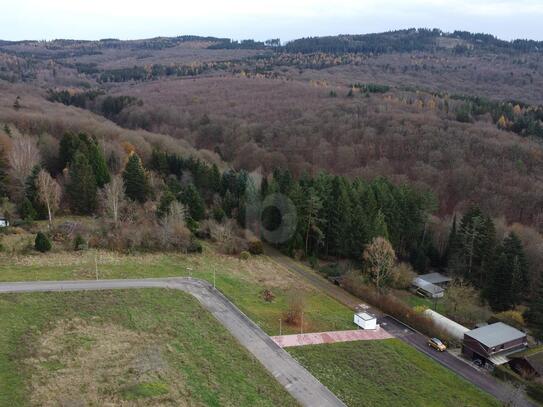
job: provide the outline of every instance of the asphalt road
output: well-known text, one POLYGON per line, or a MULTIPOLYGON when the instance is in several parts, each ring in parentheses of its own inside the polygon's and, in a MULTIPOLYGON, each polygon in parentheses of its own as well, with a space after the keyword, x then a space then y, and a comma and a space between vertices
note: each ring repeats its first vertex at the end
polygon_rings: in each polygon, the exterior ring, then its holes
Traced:
POLYGON ((177 289, 191 294, 271 373, 302 406, 342 407, 346 405, 339 399, 286 352, 282 349, 263 331, 224 296, 207 282, 188 278, 167 278, 165 279, 112 280, 37 282, 0 283, 0 293, 67 291, 102 290, 158 287, 162 288, 177 289))
MULTIPOLYGON (((438 352, 427 346, 427 337, 376 309, 370 307, 369 311, 375 314, 378 318, 378 322, 387 332, 420 351, 481 389, 492 395, 504 403, 512 403, 511 397, 514 392, 512 386, 495 378, 485 371, 481 371, 448 352, 438 352)), ((265 251, 274 261, 301 276, 307 281, 341 303, 354 310, 362 301, 341 288, 333 284, 316 273, 300 265, 295 261, 276 250, 268 246, 265 251)), ((515 400, 517 406, 536 406, 524 397, 523 400, 515 400)))

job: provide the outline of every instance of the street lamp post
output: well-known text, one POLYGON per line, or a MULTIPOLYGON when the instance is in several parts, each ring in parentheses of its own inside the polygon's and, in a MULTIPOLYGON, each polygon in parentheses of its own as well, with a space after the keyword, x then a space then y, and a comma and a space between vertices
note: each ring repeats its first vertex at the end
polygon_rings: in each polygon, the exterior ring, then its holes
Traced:
POLYGON ((190 267, 187 267, 187 270, 189 274, 189 278, 192 278, 192 270, 194 270, 190 267))
POLYGON ((303 334, 303 318, 304 314, 302 311, 301 316, 301 334, 303 334))
POLYGON ((279 322, 279 334, 281 337, 282 333, 282 320, 280 317, 279 322))

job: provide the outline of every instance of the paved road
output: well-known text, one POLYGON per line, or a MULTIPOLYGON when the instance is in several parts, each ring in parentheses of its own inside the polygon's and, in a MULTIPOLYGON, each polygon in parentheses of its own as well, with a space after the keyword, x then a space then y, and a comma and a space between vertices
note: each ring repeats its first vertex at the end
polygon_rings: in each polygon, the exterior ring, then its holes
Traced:
MULTIPOLYGON (((447 352, 440 353, 435 351, 427 346, 427 337, 373 308, 369 311, 378 316, 378 322, 387 332, 435 360, 439 363, 503 402, 507 403, 511 401, 512 387, 506 383, 491 376, 486 372, 478 370, 464 361, 447 352)), ((292 259, 284 255, 275 249, 267 246, 266 252, 274 261, 301 276, 307 281, 341 303, 354 310, 361 300, 312 271, 302 266, 292 259)), ((519 403, 524 406, 535 406, 529 401, 525 399, 519 403)))
POLYGON ((302 406, 342 407, 346 406, 338 398, 287 353, 282 349, 263 331, 225 297, 206 282, 199 280, 187 278, 167 278, 165 279, 111 280, 39 282, 0 283, 0 293, 97 290, 140 288, 149 288, 154 287, 176 289, 192 294, 244 347, 256 357, 269 372, 273 375, 302 406))

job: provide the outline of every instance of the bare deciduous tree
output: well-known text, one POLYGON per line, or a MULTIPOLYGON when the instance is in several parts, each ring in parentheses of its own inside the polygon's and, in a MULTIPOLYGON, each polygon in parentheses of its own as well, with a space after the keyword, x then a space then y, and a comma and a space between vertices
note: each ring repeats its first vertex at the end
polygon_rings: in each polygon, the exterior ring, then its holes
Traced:
POLYGON ((42 169, 38 174, 36 182, 36 188, 37 186, 39 200, 47 206, 49 227, 50 229, 52 225, 52 218, 54 213, 58 208, 60 202, 61 192, 61 188, 59 184, 52 178, 48 172, 42 169))
POLYGON ((363 255, 363 259, 365 263, 366 269, 372 281, 379 290, 382 289, 390 278, 394 270, 394 266, 396 259, 396 255, 389 241, 381 237, 378 237, 373 239, 371 243, 365 248, 363 255))
POLYGON ((105 209, 107 213, 113 220, 115 226, 118 226, 120 216, 120 212, 125 202, 124 187, 122 177, 119 175, 115 175, 117 176, 112 177, 111 181, 105 185, 101 193, 102 197, 102 204, 105 209))
POLYGON ((27 136, 18 136, 12 140, 12 144, 8 154, 8 159, 11 169, 11 175, 18 183, 21 188, 24 184, 27 178, 31 173, 33 168, 40 163, 40 157, 38 148, 34 140, 27 136))

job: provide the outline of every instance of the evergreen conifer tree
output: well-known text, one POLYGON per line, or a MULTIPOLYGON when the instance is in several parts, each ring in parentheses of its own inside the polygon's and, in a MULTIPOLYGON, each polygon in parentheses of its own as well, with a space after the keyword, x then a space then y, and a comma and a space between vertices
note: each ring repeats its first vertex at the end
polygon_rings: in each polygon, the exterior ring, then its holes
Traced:
POLYGON ((197 190, 193 184, 190 184, 186 186, 181 194, 181 202, 188 207, 188 212, 191 218, 196 221, 199 221, 203 219, 205 215, 205 205, 203 200, 197 190))
POLYGON ((543 340, 543 278, 539 284, 538 288, 535 293, 531 302, 529 309, 526 314, 527 321, 532 329, 534 336, 540 340, 543 340))
POLYGON ((98 187, 102 188, 105 184, 109 183, 111 179, 105 158, 97 143, 93 140, 90 140, 88 146, 88 159, 93 169, 95 176, 96 182, 98 187))
POLYGON ((97 188, 95 176, 92 167, 87 158, 83 153, 78 150, 75 154, 69 168, 69 181, 66 187, 66 191, 70 199, 70 205, 73 212, 79 214, 92 214, 96 208, 97 204, 97 188))
POLYGON ((2 145, 0 145, 0 198, 6 196, 7 196, 7 173, 8 167, 6 155, 2 145))
POLYGON ((43 232, 38 232, 35 239, 35 249, 43 253, 50 251, 52 247, 51 241, 49 239, 43 232))
POLYGON ((123 174, 123 178, 126 196, 137 202, 144 203, 147 199, 149 189, 147 177, 139 156, 135 153, 130 156, 124 171, 123 174))

